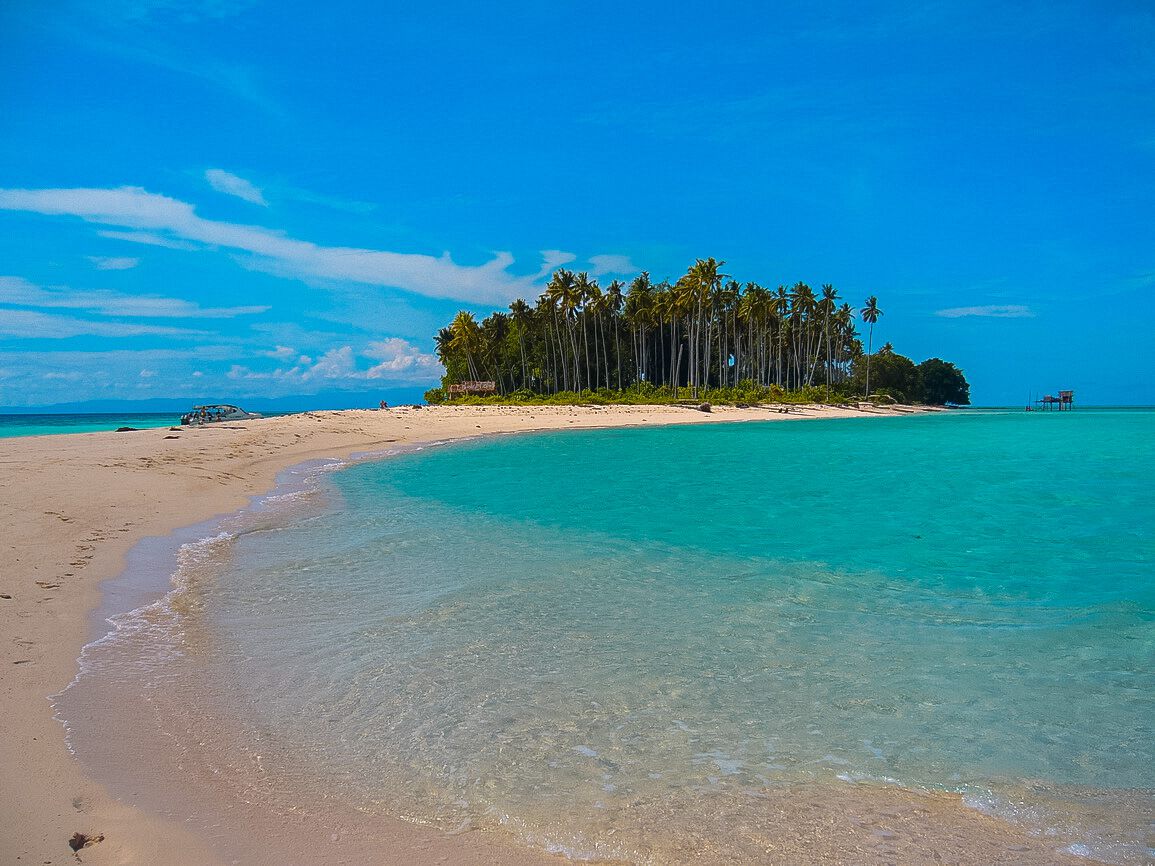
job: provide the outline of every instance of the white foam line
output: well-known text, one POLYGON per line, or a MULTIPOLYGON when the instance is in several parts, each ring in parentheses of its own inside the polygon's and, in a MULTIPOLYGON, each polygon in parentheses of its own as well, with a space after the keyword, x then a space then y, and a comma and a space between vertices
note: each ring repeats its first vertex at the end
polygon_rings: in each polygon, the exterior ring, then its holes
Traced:
MULTIPOLYGON (((233 533, 222 531, 217 534, 181 544, 176 553, 177 567, 170 577, 171 587, 161 598, 123 613, 114 614, 104 620, 111 627, 107 632, 84 646, 77 659, 77 670, 70 682, 59 692, 48 697, 54 708, 53 718, 62 724, 66 732, 65 741, 70 754, 76 755, 72 744, 71 725, 60 713, 60 703, 65 694, 80 683, 81 679, 93 670, 92 653, 99 648, 139 633, 150 626, 150 614, 160 612, 175 616, 173 600, 188 587, 187 573, 189 568, 203 561, 212 547, 230 541, 236 537, 233 533)), ((157 659, 162 661, 169 657, 161 656, 157 659)))
MULTIPOLYGON (((114 614, 104 620, 111 629, 82 647, 76 662, 76 672, 65 688, 47 697, 53 707, 53 718, 64 727, 66 748, 74 755, 71 724, 60 713, 61 699, 93 669, 92 653, 103 646, 136 633, 149 625, 149 614, 161 612, 176 616, 172 603, 179 593, 187 590, 187 567, 204 558, 196 554, 224 541, 230 541, 245 533, 222 530, 217 534, 181 544, 176 551, 176 568, 170 576, 170 587, 161 598, 123 613, 114 614)), ((286 468, 271 492, 262 496, 253 496, 248 505, 218 520, 218 525, 241 520, 247 515, 265 510, 271 506, 297 501, 318 492, 318 480, 324 476, 352 465, 442 446, 484 438, 481 434, 454 439, 430 441, 409 446, 350 455, 347 459, 331 458, 316 462, 309 461, 286 468), (294 475, 300 480, 301 488, 280 492, 286 485, 281 479, 294 475)), ((123 572, 111 579, 116 581, 124 576, 123 572)))

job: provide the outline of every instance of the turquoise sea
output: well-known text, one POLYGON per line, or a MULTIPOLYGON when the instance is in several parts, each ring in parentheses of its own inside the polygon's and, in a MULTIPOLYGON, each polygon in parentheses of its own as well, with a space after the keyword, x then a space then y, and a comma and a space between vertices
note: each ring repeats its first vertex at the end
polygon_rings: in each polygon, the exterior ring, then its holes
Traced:
POLYGON ((143 429, 179 425, 181 413, 100 413, 58 414, 0 414, 0 438, 70 433, 84 433, 115 430, 125 426, 143 429))
POLYGON ((817 785, 961 792, 969 805, 1053 841, 1054 848, 1126 865, 1152 858, 1155 771, 1155 410, 1066 413, 968 412, 903 418, 691 426, 508 436, 426 449, 325 474, 318 496, 287 493, 284 513, 201 543, 221 553, 212 581, 180 608, 209 704, 236 715, 235 741, 259 756, 260 779, 249 783, 267 793, 310 790, 316 797, 450 828, 501 826, 538 845, 576 857, 619 856, 642 861, 690 860, 697 849, 739 862, 766 855, 758 840, 779 818, 765 807, 767 792, 817 785))

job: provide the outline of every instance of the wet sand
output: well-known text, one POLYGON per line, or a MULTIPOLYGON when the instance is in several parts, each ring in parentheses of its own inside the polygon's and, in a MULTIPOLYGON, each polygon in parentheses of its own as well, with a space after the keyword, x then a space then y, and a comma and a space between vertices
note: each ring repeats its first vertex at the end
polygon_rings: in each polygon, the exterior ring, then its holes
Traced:
MULTIPOLYGON (((101 603, 100 583, 121 573, 127 553, 138 541, 237 510, 272 487, 280 470, 307 461, 493 433, 632 425, 862 416, 855 410, 808 408, 786 415, 759 409, 716 409, 711 415, 677 407, 427 407, 378 411, 321 412, 172 432, 168 429, 12 439, 0 444, 0 511, 6 530, 0 549, 5 564, 0 571, 0 694, 6 707, 0 725, 0 862, 45 864, 76 862, 67 840, 76 832, 105 838, 78 854, 87 863, 165 863, 174 864, 286 862, 526 863, 559 862, 548 855, 512 846, 505 837, 479 832, 451 835, 407 822, 327 811, 275 816, 214 791, 212 778, 196 779, 177 758, 134 738, 124 740, 121 761, 138 763, 148 781, 139 791, 108 790, 69 753, 61 724, 53 719, 49 699, 72 680, 81 648, 94 637, 92 613, 101 603), (182 794, 165 804, 154 795, 166 787, 182 794)), ((767 862, 846 862, 1087 863, 1085 859, 1058 855, 1048 843, 962 806, 958 797, 847 785, 845 792, 818 791, 767 802, 782 815, 782 837, 766 840, 767 862)), ((131 695, 124 695, 126 722, 131 723, 131 695)), ((717 860, 720 852, 701 851, 703 860, 717 860)), ((907 413, 899 409, 870 411, 873 415, 907 413)))

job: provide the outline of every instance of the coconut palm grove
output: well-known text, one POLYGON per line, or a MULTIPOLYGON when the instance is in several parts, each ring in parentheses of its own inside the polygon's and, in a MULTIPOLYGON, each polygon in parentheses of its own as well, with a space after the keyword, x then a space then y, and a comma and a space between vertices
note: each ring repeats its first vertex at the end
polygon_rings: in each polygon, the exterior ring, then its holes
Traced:
POLYGON ((678 281, 654 283, 645 271, 628 284, 615 280, 603 287, 587 274, 558 269, 534 305, 520 299, 478 322, 473 313, 462 311, 436 335, 437 352, 446 370, 441 387, 426 392, 428 402, 595 402, 642 403, 692 399, 718 403, 789 402, 833 403, 867 399, 888 402, 969 405, 969 386, 961 370, 938 357, 916 362, 896 352, 889 342, 873 352, 874 333, 885 313, 872 295, 857 309, 828 284, 817 292, 804 282, 770 289, 755 282, 742 283, 721 272, 725 262, 699 258, 678 281), (860 320, 866 331, 866 351, 857 326, 860 320))

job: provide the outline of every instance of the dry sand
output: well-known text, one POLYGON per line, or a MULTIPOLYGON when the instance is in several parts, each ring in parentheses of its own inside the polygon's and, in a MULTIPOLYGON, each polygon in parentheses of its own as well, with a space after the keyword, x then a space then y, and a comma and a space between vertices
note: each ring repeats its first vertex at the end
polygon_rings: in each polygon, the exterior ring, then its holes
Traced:
MULTIPOLYGON (((77 862, 67 840, 76 832, 105 837, 78 855, 87 864, 217 864, 239 856, 212 846, 180 816, 160 817, 116 799, 72 757, 47 699, 71 682, 82 645, 93 638, 91 614, 100 601, 100 582, 120 574, 127 551, 141 538, 159 535, 236 510, 272 487, 279 471, 305 461, 489 433, 634 425, 861 416, 859 411, 808 407, 788 416, 760 409, 717 408, 710 415, 678 407, 427 407, 369 411, 317 412, 174 432, 164 429, 0 440, 0 520, 5 529, 0 547, 0 700, 0 864, 45 864, 77 862)), ((464 863, 556 863, 555 858, 511 846, 507 840, 478 832, 452 836, 399 821, 376 821, 366 850, 324 850, 306 843, 325 828, 269 825, 258 831, 282 834, 279 844, 248 846, 238 862, 285 862, 285 852, 299 852, 299 862, 464 863)), ((961 808, 954 797, 927 797, 892 793, 896 820, 935 832, 936 815, 950 832, 976 836, 978 862, 1076 862, 993 820, 961 808)), ((787 851, 780 848, 771 859, 777 862, 840 862, 839 850, 861 850, 863 863, 877 860, 858 847, 856 832, 872 838, 870 828, 820 828, 823 817, 787 851), (829 846, 843 833, 850 848, 829 846)), ((921 861, 915 833, 886 857, 903 862, 921 861)), ((784 811, 806 810, 806 803, 784 804, 784 811)))

